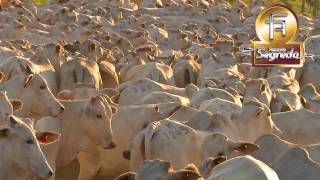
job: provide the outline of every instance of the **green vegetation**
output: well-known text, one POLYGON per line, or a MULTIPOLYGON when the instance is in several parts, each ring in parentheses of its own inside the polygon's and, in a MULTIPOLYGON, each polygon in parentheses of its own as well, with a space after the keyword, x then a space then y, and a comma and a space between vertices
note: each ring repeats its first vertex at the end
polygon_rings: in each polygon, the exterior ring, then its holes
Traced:
MULTIPOLYGON (((297 13, 304 13, 310 16, 319 16, 320 14, 320 0, 265 0, 270 4, 282 4, 286 5, 291 8, 297 13)), ((229 2, 233 3, 237 1, 238 0, 229 0, 229 2)), ((249 3, 253 0, 244 0, 245 2, 249 3)))

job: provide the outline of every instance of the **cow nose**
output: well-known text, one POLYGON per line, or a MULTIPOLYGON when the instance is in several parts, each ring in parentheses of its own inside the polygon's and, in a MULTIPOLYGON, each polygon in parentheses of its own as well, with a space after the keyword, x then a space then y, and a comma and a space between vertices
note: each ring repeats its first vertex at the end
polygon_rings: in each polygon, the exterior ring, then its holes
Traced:
POLYGON ((123 154, 122 154, 125 159, 130 160, 131 156, 131 152, 128 150, 123 151, 123 154))
POLYGON ((47 178, 51 177, 53 175, 53 171, 51 169, 48 174, 48 177, 47 178))
POLYGON ((114 149, 116 146, 117 145, 113 142, 112 141, 106 149, 114 149))
POLYGON ((62 105, 60 108, 60 113, 63 113, 65 109, 62 105))

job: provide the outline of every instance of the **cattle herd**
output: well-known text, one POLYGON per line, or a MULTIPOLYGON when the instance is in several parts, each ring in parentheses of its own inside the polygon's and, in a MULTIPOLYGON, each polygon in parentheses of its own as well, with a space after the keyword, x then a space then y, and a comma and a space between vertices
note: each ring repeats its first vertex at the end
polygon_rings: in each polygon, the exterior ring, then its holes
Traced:
POLYGON ((262 0, 253 0, 249 5, 240 0, 231 4, 222 0, 54 0, 38 6, 30 0, 1 0, 0 17, 0 180, 36 180, 40 179, 75 180, 115 179, 120 180, 281 180, 320 180, 320 35, 320 18, 299 14, 299 29, 297 40, 305 42, 306 57, 303 67, 296 68, 274 67, 253 67, 251 53, 242 50, 251 46, 251 40, 256 39, 255 18, 267 4, 262 0))

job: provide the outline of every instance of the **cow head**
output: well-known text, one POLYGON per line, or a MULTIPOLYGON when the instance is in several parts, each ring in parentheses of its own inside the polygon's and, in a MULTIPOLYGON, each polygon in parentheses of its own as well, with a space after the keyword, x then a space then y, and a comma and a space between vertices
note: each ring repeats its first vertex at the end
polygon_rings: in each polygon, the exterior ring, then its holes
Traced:
POLYGON ((83 144, 81 148, 82 151, 87 151, 93 148, 97 145, 101 145, 104 149, 112 149, 116 147, 111 126, 112 111, 111 107, 106 99, 102 96, 97 95, 89 99, 84 101, 83 107, 80 109, 82 118, 79 119, 80 128, 85 132, 83 135, 89 137, 88 141, 83 144))
POLYGON ((211 157, 215 158, 220 156, 224 156, 228 158, 231 158, 247 154, 255 151, 259 149, 259 146, 255 144, 247 142, 236 142, 230 139, 225 135, 221 133, 214 133, 210 135, 204 140, 204 141, 202 145, 202 153, 201 155, 203 160, 209 157, 211 157))
POLYGON ((243 135, 242 139, 245 139, 251 142, 255 141, 257 138, 264 134, 269 133, 273 133, 279 136, 282 136, 282 132, 278 129, 274 123, 271 118, 271 112, 269 108, 266 104, 262 103, 258 100, 256 98, 252 98, 251 100, 244 102, 243 107, 243 108, 232 114, 231 119, 232 120, 236 120, 241 123, 238 124, 243 127, 241 134, 243 135), (247 125, 251 126, 251 129, 249 134, 247 125))
POLYGON ((25 70, 25 74, 21 75, 21 90, 22 94, 21 95, 21 99, 24 103, 25 105, 23 109, 25 113, 31 113, 32 115, 37 117, 46 115, 57 116, 63 112, 64 111, 64 107, 53 95, 51 91, 48 87, 47 83, 43 76, 37 73, 33 72, 29 66, 27 66, 25 70))
POLYGON ((264 103, 269 106, 271 99, 272 93, 267 80, 260 78, 258 79, 250 79, 245 82, 246 88, 245 87, 244 98, 244 102, 250 101, 252 98, 256 98, 257 99, 261 102, 264 103))
POLYGON ((303 108, 303 106, 306 106, 306 102, 305 98, 296 94, 292 92, 287 90, 275 89, 274 91, 273 89, 273 94, 271 102, 270 107, 272 113, 283 112, 295 110, 303 108))
POLYGON ((21 176, 34 178, 39 179, 44 179, 54 175, 44 156, 40 148, 38 141, 45 144, 50 143, 54 141, 58 138, 57 134, 53 133, 39 133, 36 135, 34 131, 30 127, 24 123, 19 119, 13 116, 9 116, 9 120, 6 126, 0 128, 0 144, 5 143, 1 146, 2 148, 2 153, 6 156, 3 156, 2 162, 6 163, 5 166, 12 167, 21 174, 21 176))

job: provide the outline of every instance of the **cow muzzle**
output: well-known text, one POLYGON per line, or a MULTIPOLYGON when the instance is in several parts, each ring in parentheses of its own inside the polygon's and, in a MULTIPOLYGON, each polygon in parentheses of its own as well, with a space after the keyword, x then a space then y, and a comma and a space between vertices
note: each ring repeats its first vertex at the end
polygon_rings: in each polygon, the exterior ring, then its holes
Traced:
POLYGON ((124 150, 122 154, 125 159, 130 160, 131 156, 131 152, 129 150, 125 150, 125 152, 124 150))

